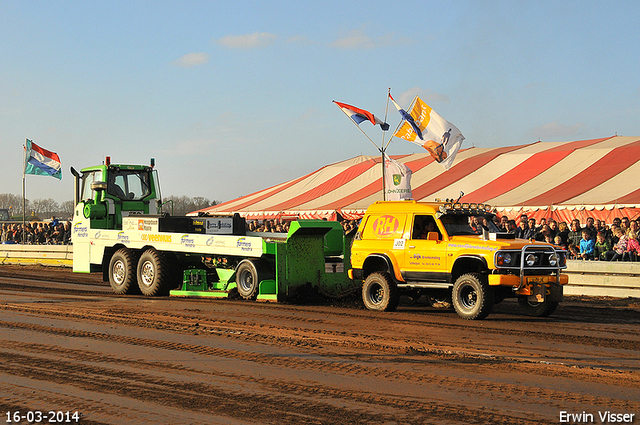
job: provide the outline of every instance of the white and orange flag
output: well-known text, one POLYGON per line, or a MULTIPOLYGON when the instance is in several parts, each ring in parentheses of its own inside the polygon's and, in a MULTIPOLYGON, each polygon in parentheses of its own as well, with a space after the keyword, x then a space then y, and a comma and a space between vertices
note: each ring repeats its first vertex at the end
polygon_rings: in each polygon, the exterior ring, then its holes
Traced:
POLYGON ((403 118, 402 124, 398 130, 393 135, 421 146, 429 152, 435 160, 439 163, 447 170, 451 167, 456 155, 462 144, 464 137, 456 126, 444 119, 418 97, 416 96, 408 112, 401 108, 389 93, 389 98, 394 104, 403 118))

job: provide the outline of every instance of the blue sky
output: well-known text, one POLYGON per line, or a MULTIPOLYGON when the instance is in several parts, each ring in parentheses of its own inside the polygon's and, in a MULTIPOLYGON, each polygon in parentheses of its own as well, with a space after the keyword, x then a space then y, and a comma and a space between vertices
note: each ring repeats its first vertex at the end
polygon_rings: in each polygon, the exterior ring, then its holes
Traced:
MULTIPOLYGON (((0 193, 22 194, 22 146, 26 138, 60 155, 64 168, 62 181, 42 176, 26 176, 28 199, 52 198, 60 202, 72 199, 73 182, 69 169, 99 164, 109 155, 114 163, 145 163, 155 157, 164 196, 199 196, 225 201, 307 174, 323 166, 359 155, 380 154, 331 101, 346 102, 385 118, 387 89, 405 109, 416 94, 464 133, 464 147, 492 147, 524 144, 536 141, 570 141, 619 135, 640 137, 640 1, 423 1, 234 1, 0 1, 0 164, 3 176, 0 193)), ((420 152, 422 148, 395 138, 387 151, 392 155, 420 152)), ((360 127, 379 145, 383 135, 379 128, 363 123, 360 127)), ((401 121, 398 112, 389 108, 387 120, 393 129, 401 121)))

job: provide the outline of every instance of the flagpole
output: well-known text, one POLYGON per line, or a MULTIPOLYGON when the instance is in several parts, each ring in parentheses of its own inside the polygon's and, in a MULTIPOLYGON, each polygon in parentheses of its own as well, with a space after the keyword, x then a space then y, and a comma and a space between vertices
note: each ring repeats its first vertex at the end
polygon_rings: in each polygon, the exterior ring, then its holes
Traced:
MULTIPOLYGON (((353 119, 350 115, 337 105, 336 105, 349 119, 364 135, 379 151, 380 149, 376 144, 360 127, 353 119)), ((335 104, 335 101, 331 101, 334 102, 335 104)))
POLYGON ((23 208, 22 231, 22 245, 25 241, 25 234, 26 226, 25 228, 26 206, 26 141, 23 147, 23 186, 23 208))
POLYGON ((383 197, 383 201, 386 201, 385 172, 386 172, 385 165, 385 151, 384 147, 382 147, 378 150, 380 150, 382 157, 382 181, 383 197))

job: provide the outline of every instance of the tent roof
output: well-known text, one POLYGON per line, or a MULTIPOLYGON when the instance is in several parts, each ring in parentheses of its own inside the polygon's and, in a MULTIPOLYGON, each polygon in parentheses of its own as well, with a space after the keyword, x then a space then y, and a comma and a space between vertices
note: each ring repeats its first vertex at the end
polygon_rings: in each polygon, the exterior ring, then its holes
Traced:
MULTIPOLYGON (((463 190, 462 201, 487 203, 506 208, 589 205, 597 206, 610 205, 640 206, 640 138, 615 136, 607 138, 567 142, 538 142, 525 145, 495 148, 467 148, 459 152, 452 167, 447 172, 426 153, 392 156, 398 161, 406 164, 413 172, 411 182, 413 198, 417 200, 456 197, 463 190)), ((249 217, 285 215, 322 216, 338 211, 347 215, 365 210, 371 203, 382 199, 382 166, 380 157, 358 156, 322 168, 299 178, 202 210, 214 214, 237 212, 249 217)))

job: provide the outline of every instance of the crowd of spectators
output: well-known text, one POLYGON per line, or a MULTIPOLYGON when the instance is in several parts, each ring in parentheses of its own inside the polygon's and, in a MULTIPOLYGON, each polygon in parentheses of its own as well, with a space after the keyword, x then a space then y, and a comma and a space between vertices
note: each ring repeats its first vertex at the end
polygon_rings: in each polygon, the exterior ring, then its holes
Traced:
MULTIPOLYGON (((290 222, 285 221, 278 219, 273 220, 269 219, 261 222, 257 220, 246 220, 246 230, 253 232, 263 232, 286 233, 289 231, 290 222)), ((356 231, 358 226, 358 220, 341 220, 340 223, 346 235, 356 231)))
POLYGON ((290 223, 280 219, 276 219, 272 220, 271 219, 267 220, 264 220, 261 222, 257 220, 250 220, 246 221, 246 230, 253 232, 264 232, 283 233, 287 233, 289 230, 290 223))
POLYGON ((69 221, 61 222, 53 217, 51 222, 27 222, 24 226, 20 223, 3 223, 1 229, 1 234, 0 239, 3 244, 19 244, 42 245, 46 244, 55 245, 67 245, 71 243, 71 224, 69 221))
POLYGON ((495 223, 501 231, 515 234, 517 238, 531 239, 551 243, 567 250, 571 259, 611 261, 638 261, 638 254, 640 247, 638 240, 638 233, 640 226, 639 220, 631 220, 627 217, 614 218, 611 225, 607 225, 604 221, 588 217, 583 225, 579 219, 574 219, 569 223, 542 218, 537 224, 535 219, 524 214, 519 217, 518 222, 509 219, 505 216, 493 218, 495 223))

